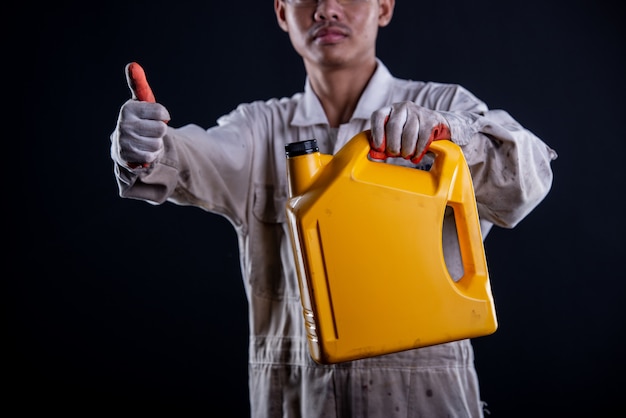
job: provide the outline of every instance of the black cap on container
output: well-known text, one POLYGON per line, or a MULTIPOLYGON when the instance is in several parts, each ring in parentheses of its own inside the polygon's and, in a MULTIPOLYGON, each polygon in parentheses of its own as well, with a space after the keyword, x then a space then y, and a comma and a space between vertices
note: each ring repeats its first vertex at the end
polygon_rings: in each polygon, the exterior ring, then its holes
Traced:
POLYGON ((318 152, 319 150, 316 139, 311 139, 307 140, 290 143, 285 145, 286 157, 289 158, 312 153, 318 152))

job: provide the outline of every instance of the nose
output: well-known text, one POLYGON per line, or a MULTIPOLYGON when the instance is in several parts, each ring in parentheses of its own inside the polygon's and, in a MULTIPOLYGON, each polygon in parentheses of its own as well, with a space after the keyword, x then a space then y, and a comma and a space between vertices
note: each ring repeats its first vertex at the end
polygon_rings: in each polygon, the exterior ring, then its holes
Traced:
POLYGON ((343 12, 342 7, 337 0, 318 0, 316 10, 313 18, 317 21, 332 20, 339 20, 343 12))

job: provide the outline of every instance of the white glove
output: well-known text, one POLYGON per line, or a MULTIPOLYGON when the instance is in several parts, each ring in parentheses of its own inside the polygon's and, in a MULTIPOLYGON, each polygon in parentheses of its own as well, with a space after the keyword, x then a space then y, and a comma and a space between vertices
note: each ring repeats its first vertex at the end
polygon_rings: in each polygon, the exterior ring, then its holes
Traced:
POLYGON ((371 136, 370 145, 372 149, 370 154, 373 158, 382 159, 389 157, 402 157, 417 164, 426 153, 433 140, 451 139, 449 124, 441 113, 420 106, 412 102, 400 102, 373 112, 371 119, 371 136))
POLYGON ((163 152, 163 137, 167 130, 167 122, 170 118, 169 113, 165 107, 157 103, 143 102, 131 99, 121 106, 116 128, 113 133, 111 151, 112 157, 118 164, 132 168, 136 168, 140 166, 146 167, 157 159, 163 152))
POLYGON ((170 119, 169 111, 162 105, 155 102, 154 96, 147 82, 142 68, 136 62, 126 65, 127 80, 133 98, 124 103, 120 110, 116 128, 112 135, 111 156, 118 164, 131 168, 147 167, 159 158, 164 149, 163 138, 167 130, 167 123, 170 119))

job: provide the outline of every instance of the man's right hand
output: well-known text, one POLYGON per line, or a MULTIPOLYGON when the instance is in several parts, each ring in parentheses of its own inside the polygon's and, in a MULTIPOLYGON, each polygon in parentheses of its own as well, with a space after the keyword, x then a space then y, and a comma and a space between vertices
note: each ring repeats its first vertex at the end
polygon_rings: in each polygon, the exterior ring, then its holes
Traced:
POLYGON ((156 102, 151 89, 147 82, 143 69, 136 63, 130 63, 125 68, 128 85, 131 91, 132 98, 122 105, 120 110, 116 128, 112 136, 112 146, 111 151, 113 159, 118 163, 133 169, 143 167, 147 167, 156 160, 164 152, 163 138, 167 130, 167 123, 170 119, 169 113, 165 107, 156 102))

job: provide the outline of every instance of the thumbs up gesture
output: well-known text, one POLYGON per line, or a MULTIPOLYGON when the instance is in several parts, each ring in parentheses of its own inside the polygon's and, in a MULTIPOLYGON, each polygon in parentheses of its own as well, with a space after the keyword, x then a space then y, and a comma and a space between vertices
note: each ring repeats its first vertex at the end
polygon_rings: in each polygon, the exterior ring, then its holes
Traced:
POLYGON ((148 83, 143 68, 138 64, 134 62, 126 65, 125 70, 127 82, 131 92, 131 98, 124 103, 120 110, 116 128, 111 137, 112 142, 111 151, 112 158, 119 164, 133 169, 149 167, 164 152, 163 138, 167 130, 167 123, 170 119, 169 113, 165 107, 155 101, 155 97, 148 83))

